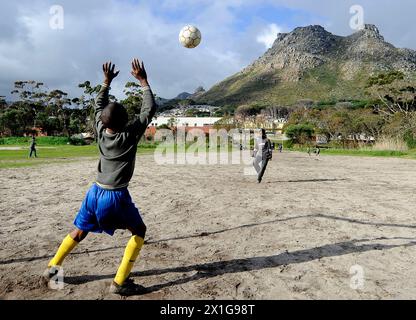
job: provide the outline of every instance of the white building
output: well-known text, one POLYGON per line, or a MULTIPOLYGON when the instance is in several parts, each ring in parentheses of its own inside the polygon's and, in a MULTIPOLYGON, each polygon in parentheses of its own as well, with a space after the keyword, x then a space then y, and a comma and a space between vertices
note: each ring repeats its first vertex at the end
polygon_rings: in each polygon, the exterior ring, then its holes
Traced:
POLYGON ((164 117, 160 117, 154 118, 150 125, 151 126, 158 127, 162 125, 171 125, 172 120, 170 119, 174 119, 174 124, 179 127, 199 127, 212 126, 217 122, 223 118, 217 117, 164 117))

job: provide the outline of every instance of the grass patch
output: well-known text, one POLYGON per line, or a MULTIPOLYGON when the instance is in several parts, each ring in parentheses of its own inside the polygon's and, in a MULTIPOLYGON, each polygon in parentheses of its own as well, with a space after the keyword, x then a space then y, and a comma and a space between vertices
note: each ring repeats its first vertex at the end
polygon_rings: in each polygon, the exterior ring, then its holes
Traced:
MULTIPOLYGON (((388 157, 399 158, 416 159, 416 149, 405 151, 383 150, 375 150, 367 149, 369 150, 361 149, 327 149, 321 148, 321 155, 329 155, 350 156, 373 157, 388 157)), ((293 151, 302 152, 307 152, 307 148, 291 148, 287 150, 293 151)))
MULTIPOLYGON (((70 142, 68 137, 56 137, 50 136, 52 137, 37 137, 36 140, 37 145, 40 146, 44 145, 45 146, 54 145, 52 146, 61 145, 66 145, 70 142)), ((0 138, 0 145, 11 146, 29 146, 33 138, 29 137, 8 137, 6 138, 0 138)))
MULTIPOLYGON (((84 146, 58 145, 60 146, 48 147, 44 147, 40 146, 37 148, 38 158, 29 159, 29 148, 27 148, 16 150, 0 150, 0 169, 11 168, 30 167, 44 164, 59 163, 65 163, 82 160, 88 158, 93 158, 98 159, 99 155, 98 147, 95 145, 84 146)), ((152 153, 155 147, 152 145, 145 144, 143 145, 139 145, 138 154, 152 153)), ((18 145, 8 146, 9 147, 22 147, 18 145)))

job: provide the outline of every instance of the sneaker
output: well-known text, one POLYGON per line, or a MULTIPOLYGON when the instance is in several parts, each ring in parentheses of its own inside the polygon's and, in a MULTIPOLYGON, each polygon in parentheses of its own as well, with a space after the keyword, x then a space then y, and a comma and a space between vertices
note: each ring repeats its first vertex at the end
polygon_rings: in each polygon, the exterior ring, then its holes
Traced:
POLYGON ((55 277, 58 274, 59 270, 57 267, 48 267, 43 273, 40 280, 41 285, 47 286, 48 288, 51 279, 55 277))
POLYGON ((122 296, 141 295, 147 293, 148 293, 148 291, 145 287, 138 285, 133 282, 133 280, 128 279, 123 285, 119 285, 113 281, 111 285, 109 290, 110 294, 117 294, 122 296))

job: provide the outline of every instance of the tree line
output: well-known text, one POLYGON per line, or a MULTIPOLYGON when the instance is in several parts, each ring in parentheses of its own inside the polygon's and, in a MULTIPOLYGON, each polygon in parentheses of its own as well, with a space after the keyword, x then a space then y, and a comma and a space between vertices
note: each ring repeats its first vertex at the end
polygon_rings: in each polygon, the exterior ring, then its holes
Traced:
MULTIPOLYGON (((94 132, 94 109, 93 105, 95 96, 101 88, 101 85, 92 85, 90 81, 86 81, 77 85, 82 91, 81 97, 69 97, 68 93, 58 89, 54 90, 47 90, 44 83, 30 80, 32 81, 15 81, 14 88, 11 94, 15 97, 14 101, 9 103, 5 101, 5 96, 0 96, 0 136, 19 136, 35 134, 37 130, 42 129, 42 132, 50 136, 69 136, 85 132, 94 132)), ((142 92, 140 86, 134 82, 128 82, 125 86, 124 91, 126 98, 120 101, 126 108, 130 117, 140 113, 142 98, 142 92)), ((117 101, 116 97, 110 96, 111 101, 117 101)))
POLYGON ((365 90, 369 100, 363 101, 350 101, 323 103, 317 104, 307 108, 299 108, 292 112, 285 127, 286 134, 291 138, 294 143, 302 145, 310 143, 316 135, 324 136, 326 141, 343 146, 356 146, 364 142, 373 143, 382 139, 399 139, 405 142, 409 148, 416 148, 416 91, 414 82, 399 71, 391 71, 372 76, 368 79, 365 90))
MULTIPOLYGON (((240 128, 249 122, 258 127, 267 127, 276 120, 287 122, 284 127, 285 134, 291 138, 293 143, 303 145, 313 143, 318 135, 323 136, 330 143, 343 144, 341 146, 356 145, 366 139, 370 143, 383 138, 394 137, 406 142, 410 148, 416 148, 416 88, 414 79, 410 79, 399 71, 390 71, 369 77, 365 88, 367 99, 362 101, 328 101, 316 102, 307 100, 299 101, 295 106, 262 105, 254 104, 235 107, 225 106, 221 107, 224 119, 216 126, 226 128, 240 128)), ((80 97, 70 98, 68 94, 60 90, 47 91, 44 83, 33 81, 16 81, 12 93, 16 98, 14 102, 7 103, 4 97, 0 97, 0 136, 19 136, 32 134, 35 128, 41 128, 46 135, 69 136, 83 132, 94 132, 94 117, 93 100, 101 87, 92 85, 89 80, 77 86, 83 91, 80 97)), ((142 92, 140 86, 132 81, 125 84, 124 92, 127 98, 120 101, 127 109, 130 118, 139 113, 142 100, 142 92)), ((112 100, 117 100, 113 95, 112 100)))

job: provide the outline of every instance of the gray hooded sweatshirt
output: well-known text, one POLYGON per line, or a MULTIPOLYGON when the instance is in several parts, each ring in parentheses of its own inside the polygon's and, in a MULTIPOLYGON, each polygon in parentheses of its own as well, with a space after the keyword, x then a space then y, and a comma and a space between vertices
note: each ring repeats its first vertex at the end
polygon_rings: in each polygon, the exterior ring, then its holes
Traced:
POLYGON ((127 187, 134 173, 137 149, 137 145, 147 128, 155 114, 157 109, 157 105, 150 87, 143 88, 143 102, 140 115, 126 126, 123 131, 113 134, 108 134, 105 129, 101 120, 101 114, 104 109, 109 103, 109 86, 103 85, 95 101, 95 120, 100 156, 98 168, 97 184, 105 189, 112 190, 127 187))

